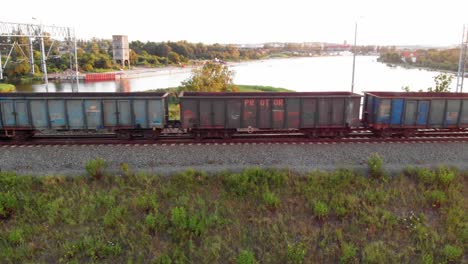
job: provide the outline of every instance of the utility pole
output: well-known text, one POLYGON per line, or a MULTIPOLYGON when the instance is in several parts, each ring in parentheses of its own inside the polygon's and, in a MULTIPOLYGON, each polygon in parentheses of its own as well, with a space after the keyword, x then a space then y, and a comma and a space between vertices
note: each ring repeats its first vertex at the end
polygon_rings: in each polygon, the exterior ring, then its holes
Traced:
POLYGON ((33 48, 33 44, 32 37, 27 38, 29 39, 29 47, 30 59, 29 61, 31 70, 30 71, 33 76, 35 74, 34 59, 33 48))
POLYGON ((352 75, 351 93, 355 92, 354 91, 354 85, 355 67, 356 49, 357 31, 357 22, 355 22, 355 33, 354 40, 353 57, 352 75))
POLYGON ((77 55, 77 48, 76 33, 74 27, 73 29, 73 33, 74 45, 74 49, 75 67, 76 85, 76 92, 79 92, 79 75, 78 68, 79 70, 77 55))
POLYGON ((44 46, 44 40, 43 34, 42 23, 41 23, 40 27, 40 31, 41 37, 40 35, 41 53, 41 61, 42 69, 44 77, 45 87, 46 85, 46 90, 48 93, 48 80, 47 71, 46 60, 46 56, 44 46))
POLYGON ((467 56, 468 35, 468 30, 465 29, 465 25, 463 25, 462 40, 460 47, 459 62, 457 76, 457 81, 456 92, 463 92, 463 87, 465 71, 465 64, 467 56), (466 40, 465 38, 466 35, 466 40))
POLYGON ((0 80, 3 80, 3 68, 2 61, 1 50, 0 52, 0 80))

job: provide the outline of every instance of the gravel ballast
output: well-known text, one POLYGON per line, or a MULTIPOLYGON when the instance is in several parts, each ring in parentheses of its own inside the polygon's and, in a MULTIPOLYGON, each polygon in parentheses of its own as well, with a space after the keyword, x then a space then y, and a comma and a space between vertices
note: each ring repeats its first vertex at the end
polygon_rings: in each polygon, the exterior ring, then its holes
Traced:
POLYGON ((367 165, 367 160, 372 153, 377 153, 384 159, 385 169, 389 171, 401 170, 409 165, 433 167, 439 165, 455 166, 463 170, 468 169, 468 143, 456 142, 447 143, 403 143, 379 144, 373 143, 359 144, 291 144, 205 145, 128 145, 37 146, 10 147, 6 146, 0 147, 0 171, 14 171, 21 174, 43 175, 60 174, 68 175, 85 173, 85 165, 90 159, 103 158, 108 162, 110 171, 118 171, 121 163, 127 163, 132 171, 145 171, 166 174, 191 168, 211 172, 226 170, 238 171, 250 166, 287 168, 301 172, 316 170, 332 170, 338 168, 365 169, 367 165))

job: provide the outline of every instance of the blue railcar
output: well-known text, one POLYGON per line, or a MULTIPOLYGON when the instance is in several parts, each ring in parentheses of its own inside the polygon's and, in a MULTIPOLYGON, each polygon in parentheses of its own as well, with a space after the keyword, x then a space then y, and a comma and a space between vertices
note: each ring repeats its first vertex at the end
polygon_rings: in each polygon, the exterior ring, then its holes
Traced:
POLYGON ((394 134, 406 134, 414 132, 420 129, 443 129, 456 130, 468 128, 468 93, 448 93, 402 92, 365 92, 364 105, 364 121, 370 128, 387 136, 394 134))
POLYGON ((10 93, 0 94, 0 134, 4 137, 10 137, 18 135, 29 136, 37 131, 82 130, 104 131, 116 132, 123 137, 131 137, 133 132, 146 136, 153 136, 163 129, 167 121, 167 93, 143 92, 133 93, 10 93))

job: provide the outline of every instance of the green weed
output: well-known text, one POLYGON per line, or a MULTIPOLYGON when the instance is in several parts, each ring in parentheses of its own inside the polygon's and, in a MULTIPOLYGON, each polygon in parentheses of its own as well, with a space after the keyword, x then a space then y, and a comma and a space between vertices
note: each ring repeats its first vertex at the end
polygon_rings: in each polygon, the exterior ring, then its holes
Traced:
POLYGON ((263 200, 267 207, 273 209, 274 209, 278 208, 280 204, 280 200, 278 196, 277 196, 273 193, 269 191, 265 191, 263 194, 263 200))
POLYGON ((456 246, 450 245, 446 245, 443 249, 443 255, 444 255, 446 260, 450 262, 453 262, 458 261, 462 258, 463 254, 463 249, 456 246))
POLYGON ((442 191, 438 190, 434 190, 432 191, 428 191, 430 192, 426 193, 426 198, 432 206, 433 207, 435 208, 439 208, 442 204, 446 202, 447 198, 445 193, 442 191))
POLYGON ((341 252, 340 263, 358 263, 358 259, 357 256, 358 250, 356 246, 351 243, 343 243, 342 245, 341 252))
POLYGON ((242 250, 239 254, 237 258, 237 264, 256 264, 257 262, 255 258, 255 256, 253 252, 249 250, 242 250))
POLYGON ((12 230, 11 230, 8 235, 8 242, 12 245, 19 245, 24 243, 25 241, 24 234, 24 230, 21 228, 16 228, 12 230))
POLYGON ((118 223, 122 222, 124 218, 127 213, 127 209, 124 207, 120 206, 118 207, 112 208, 104 215, 103 222, 106 227, 115 227, 118 223))
POLYGON ((19 207, 19 203, 16 197, 10 193, 6 192, 0 192, 0 219, 7 219, 11 217, 18 209, 19 207))
POLYGON ((85 166, 86 171, 89 176, 96 180, 100 180, 104 175, 105 171, 108 166, 107 162, 103 159, 101 158, 97 158, 87 162, 85 166))
POLYGON ((302 243, 294 243, 292 244, 288 244, 287 251, 287 263, 294 264, 300 264, 304 262, 304 259, 307 252, 305 245, 302 243))
POLYGON ((375 241, 377 242, 372 242, 364 247, 363 254, 363 262, 366 263, 372 264, 389 263, 394 263, 395 260, 391 260, 393 259, 395 255, 393 251, 388 248, 388 245, 381 241, 375 241))
POLYGON ((329 209, 328 205, 325 202, 319 201, 315 203, 313 209, 314 215, 319 219, 323 219, 327 217, 328 217, 329 213, 329 209))
POLYGON ((451 183, 455 180, 456 176, 455 172, 446 167, 439 167, 437 170, 437 180, 440 186, 444 188, 445 188, 449 187, 451 183))
POLYGON ((377 179, 379 179, 383 178, 384 174, 383 167, 383 159, 379 154, 375 153, 371 155, 368 160, 368 168, 369 174, 373 177, 377 179))
POLYGON ((139 210, 143 210, 142 211, 147 213, 151 211, 156 212, 158 211, 159 205, 155 194, 145 194, 136 198, 136 205, 139 210))

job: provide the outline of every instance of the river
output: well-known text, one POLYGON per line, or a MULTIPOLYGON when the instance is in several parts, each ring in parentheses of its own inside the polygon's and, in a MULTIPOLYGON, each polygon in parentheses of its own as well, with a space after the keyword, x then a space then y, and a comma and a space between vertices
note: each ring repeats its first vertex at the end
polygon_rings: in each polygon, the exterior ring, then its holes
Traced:
MULTIPOLYGON (((302 92, 309 91, 347 91, 351 90, 352 68, 352 56, 328 56, 326 57, 317 57, 274 59, 230 64, 230 69, 234 71, 234 83, 238 84, 280 87, 302 92)), ((429 87, 434 85, 433 77, 439 74, 439 72, 420 69, 409 69, 401 67, 390 67, 383 63, 377 62, 377 56, 357 56, 355 71, 355 92, 370 91, 402 91, 402 87, 409 86, 412 91, 425 90, 429 87)), ((151 89, 175 87, 191 76, 190 69, 162 69, 153 76, 115 81, 87 82, 80 82, 79 92, 106 92, 143 91, 151 89)), ((70 92, 75 84, 63 82, 61 83, 49 83, 48 91, 70 92)), ((47 88, 42 84, 17 85, 18 91, 27 91, 44 92, 47 88)), ((456 83, 455 76, 451 85, 451 91, 455 91, 456 83)), ((468 86, 468 77, 464 81, 468 86)))

